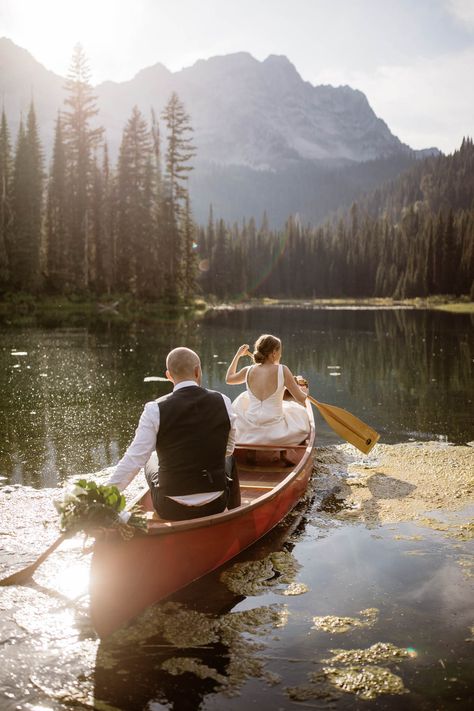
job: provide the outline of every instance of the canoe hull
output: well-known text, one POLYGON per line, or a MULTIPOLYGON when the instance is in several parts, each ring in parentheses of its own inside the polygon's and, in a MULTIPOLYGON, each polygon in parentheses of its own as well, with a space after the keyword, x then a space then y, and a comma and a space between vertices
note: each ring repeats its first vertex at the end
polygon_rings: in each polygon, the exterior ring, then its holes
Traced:
POLYGON ((106 637, 132 619, 150 605, 163 599, 197 579, 221 566, 250 546, 277 525, 300 500, 306 489, 312 470, 311 455, 314 431, 302 460, 276 488, 246 506, 202 519, 184 522, 170 522, 153 529, 145 536, 137 536, 125 542, 115 538, 96 541, 91 566, 91 616, 94 627, 101 638, 106 637))

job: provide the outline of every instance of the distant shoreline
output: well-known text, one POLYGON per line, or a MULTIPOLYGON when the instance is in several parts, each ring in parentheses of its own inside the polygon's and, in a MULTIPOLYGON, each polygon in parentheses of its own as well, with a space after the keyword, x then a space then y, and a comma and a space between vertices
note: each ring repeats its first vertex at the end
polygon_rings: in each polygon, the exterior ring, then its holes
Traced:
POLYGON ((358 299, 350 298, 335 298, 295 299, 280 299, 266 298, 224 302, 223 303, 209 304, 208 308, 216 310, 233 309, 241 309, 257 307, 301 307, 323 309, 400 309, 422 309, 439 310, 454 313, 474 313, 474 301, 469 301, 468 297, 431 296, 433 297, 406 299, 378 298, 374 297, 358 299))
POLYGON ((243 310, 253 308, 284 307, 291 308, 307 308, 335 310, 365 309, 369 310, 388 309, 438 310, 453 313, 474 314, 474 302, 465 297, 434 296, 426 298, 400 299, 384 298, 365 298, 361 299, 341 298, 292 299, 260 298, 243 299, 220 302, 203 298, 195 300, 187 304, 171 304, 163 302, 143 302, 135 300, 128 295, 100 298, 83 297, 45 296, 38 297, 28 294, 18 294, 5 299, 0 299, 0 316, 20 316, 49 315, 56 317, 65 316, 101 316, 127 320, 134 316, 161 317, 167 314, 181 314, 190 317, 209 311, 232 310, 243 310))

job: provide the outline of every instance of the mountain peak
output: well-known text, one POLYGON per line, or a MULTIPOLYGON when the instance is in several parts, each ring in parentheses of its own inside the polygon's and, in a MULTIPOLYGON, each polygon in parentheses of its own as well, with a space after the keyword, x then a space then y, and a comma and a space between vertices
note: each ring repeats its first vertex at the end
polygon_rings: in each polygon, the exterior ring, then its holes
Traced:
POLYGON ((27 60, 31 62, 38 63, 28 50, 25 49, 14 43, 10 38, 6 37, 0 37, 0 53, 7 56, 15 59, 15 61, 23 60, 27 60))
POLYGON ((54 77, 55 82, 56 80, 64 81, 56 73, 48 69, 42 64, 26 49, 18 45, 9 38, 4 36, 0 38, 0 59, 5 63, 2 69, 7 69, 6 76, 0 75, 0 89, 3 83, 6 85, 10 84, 9 80, 13 77, 8 75, 16 75, 23 72, 32 72, 37 76, 40 72, 44 76, 54 77))
POLYGON ((158 62, 154 64, 141 70, 136 73, 134 79, 140 78, 140 79, 156 76, 154 75, 166 76, 168 77, 172 75, 172 72, 162 63, 158 62))
POLYGON ((217 55, 204 59, 199 59, 192 65, 182 70, 182 71, 189 72, 194 70, 199 71, 222 69, 230 69, 232 70, 255 66, 259 64, 258 60, 250 53, 245 51, 221 55, 217 55))
POLYGON ((277 66, 283 68, 291 69, 297 71, 295 67, 291 61, 290 61, 286 55, 270 54, 264 61, 263 59, 263 64, 271 66, 277 66))
MULTIPOLYGON (((303 80, 287 55, 271 54, 261 61, 246 51, 202 59, 184 69, 172 72, 160 62, 144 68, 132 79, 122 82, 104 82, 97 87, 98 101, 102 120, 108 129, 112 153, 117 150, 123 126, 134 104, 147 113, 151 104, 159 114, 172 90, 179 95, 192 119, 199 160, 221 165, 234 165, 276 170, 299 161, 364 161, 389 155, 404 153, 408 150, 390 131, 384 122, 376 116, 363 93, 350 87, 316 86, 303 80)), ((26 109, 33 93, 42 123, 52 125, 58 108, 64 101, 64 80, 48 71, 26 51, 4 36, 0 41, 2 71, 0 75, 0 91, 4 93, 14 124, 18 121, 18 111, 26 109)))
POLYGON ((25 51, 27 50, 22 50, 22 48, 17 45, 9 38, 5 36, 1 37, 0 38, 0 48, 9 48, 15 50, 20 50, 25 51))

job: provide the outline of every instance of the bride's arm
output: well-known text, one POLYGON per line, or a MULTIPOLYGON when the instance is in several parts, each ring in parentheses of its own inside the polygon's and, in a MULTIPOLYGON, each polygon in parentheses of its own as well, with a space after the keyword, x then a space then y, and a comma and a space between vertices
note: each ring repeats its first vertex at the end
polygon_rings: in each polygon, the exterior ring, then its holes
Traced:
POLYGON ((242 356, 246 355, 251 356, 248 344, 243 344, 237 351, 233 358, 231 363, 227 371, 226 376, 226 384, 240 384, 244 383, 248 366, 241 369, 237 372, 236 371, 238 361, 242 356))
POLYGON ((287 366, 283 366, 284 374, 284 383, 286 387, 290 393, 293 397, 299 404, 304 405, 306 398, 307 394, 302 388, 298 386, 295 380, 293 375, 290 370, 287 366))

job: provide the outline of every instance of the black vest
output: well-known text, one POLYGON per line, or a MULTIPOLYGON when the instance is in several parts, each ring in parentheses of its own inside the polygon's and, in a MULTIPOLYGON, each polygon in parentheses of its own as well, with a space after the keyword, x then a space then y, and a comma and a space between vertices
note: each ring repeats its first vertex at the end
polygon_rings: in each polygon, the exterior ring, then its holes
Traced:
POLYGON ((196 386, 187 386, 179 389, 157 401, 160 412, 160 422, 156 446, 159 463, 159 490, 165 495, 182 495, 224 490, 226 486, 225 459, 230 422, 226 406, 221 394, 196 386))

